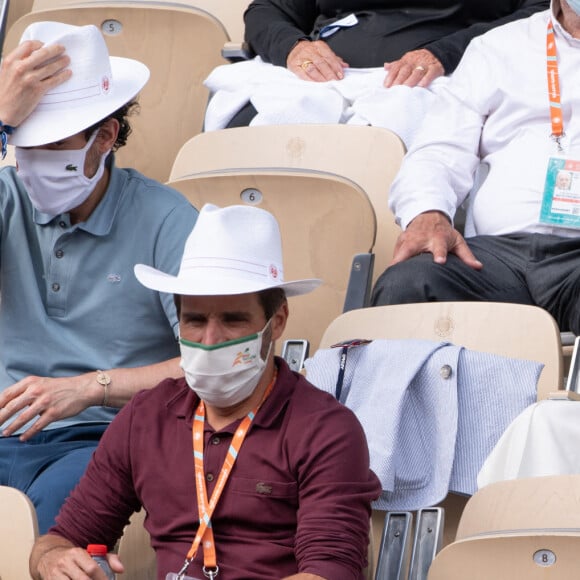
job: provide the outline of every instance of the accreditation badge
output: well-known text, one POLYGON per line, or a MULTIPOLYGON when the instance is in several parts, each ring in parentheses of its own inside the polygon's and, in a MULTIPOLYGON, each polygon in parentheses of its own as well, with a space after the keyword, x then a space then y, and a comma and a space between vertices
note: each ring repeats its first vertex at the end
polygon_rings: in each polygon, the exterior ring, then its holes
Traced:
POLYGON ((542 223, 560 227, 580 229, 580 160, 574 160, 561 157, 549 157, 548 166, 539 221, 542 223))

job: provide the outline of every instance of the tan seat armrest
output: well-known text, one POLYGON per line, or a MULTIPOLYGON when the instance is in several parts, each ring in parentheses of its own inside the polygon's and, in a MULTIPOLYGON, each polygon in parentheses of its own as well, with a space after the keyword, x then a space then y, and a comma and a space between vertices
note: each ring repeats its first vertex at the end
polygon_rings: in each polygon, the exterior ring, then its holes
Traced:
POLYGON ((247 43, 243 42, 231 42, 225 42, 221 51, 222 57, 231 62, 247 60, 251 59, 253 55, 247 43))
POLYGON ((580 394, 572 391, 566 390, 560 390, 558 391, 550 392, 548 395, 548 400, 561 400, 580 401, 580 394))

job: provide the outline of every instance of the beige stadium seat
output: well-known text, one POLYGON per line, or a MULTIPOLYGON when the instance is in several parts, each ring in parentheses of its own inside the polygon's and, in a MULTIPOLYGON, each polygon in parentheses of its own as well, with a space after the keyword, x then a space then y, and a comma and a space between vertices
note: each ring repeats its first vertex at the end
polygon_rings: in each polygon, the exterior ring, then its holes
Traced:
MULTIPOLYGON (((354 310, 341 314, 328 326, 321 340, 321 348, 327 348, 336 343, 353 338, 380 339, 422 339, 451 342, 467 348, 509 357, 538 361, 545 364, 538 383, 538 399, 546 398, 550 392, 561 389, 563 384, 561 347, 559 330, 553 318, 543 309, 533 306, 486 302, 430 302, 421 304, 392 305, 354 310)), ((445 528, 443 544, 447 544, 454 539, 456 527, 467 498, 450 493, 441 505, 445 508, 445 528)), ((385 512, 376 510, 373 514, 374 555, 378 556, 385 512)))
MULTIPOLYGON (((184 193, 196 207, 208 201, 220 205, 249 203, 272 211, 281 224, 288 279, 313 276, 323 278, 325 285, 310 295, 292 300, 292 313, 284 339, 308 338, 313 348, 317 348, 323 330, 343 309, 354 254, 367 254, 378 247, 382 255, 392 252, 398 231, 386 205, 389 185, 403 157, 403 147, 398 137, 386 129, 343 125, 287 125, 237 128, 199 134, 189 140, 181 149, 174 163, 169 184, 184 193)), ((360 263, 356 261, 352 269, 354 277, 358 276, 360 263)))
POLYGON ((400 232, 388 207, 388 192, 405 152, 403 143, 394 133, 384 128, 365 126, 306 124, 301 125, 244 127, 206 133, 193 138, 182 147, 175 161, 171 174, 171 181, 198 174, 240 169, 249 170, 253 168, 264 171, 270 168, 295 170, 312 170, 340 175, 356 183, 367 195, 374 208, 377 224, 376 240, 374 246, 374 266, 373 283, 391 261, 396 240, 400 232))
POLYGON ((324 284, 310 294, 292 299, 290 303, 291 314, 284 334, 279 342, 278 347, 287 339, 305 339, 316 348, 324 328, 342 311, 353 255, 369 252, 374 240, 375 231, 373 210, 364 192, 354 183, 332 174, 310 171, 271 171, 261 173, 255 170, 249 173, 236 172, 197 176, 170 181, 169 185, 180 191, 198 208, 209 202, 222 207, 260 199, 259 206, 275 215, 280 225, 284 255, 284 279, 321 278, 324 284))
MULTIPOLYGON (((227 32, 228 40, 238 43, 242 42, 244 37, 244 29, 243 14, 248 5, 250 0, 141 0, 153 4, 181 4, 194 7, 203 10, 220 21, 227 32)), ((13 0, 13 4, 16 1, 30 4, 33 10, 42 10, 49 9, 61 6, 90 4, 103 1, 101 0, 13 0)), ((125 0, 109 0, 109 1, 122 3, 125 0)))
POLYGON ((327 347, 342 340, 356 337, 374 339, 402 339, 409 338, 433 340, 450 342, 467 348, 514 358, 538 361, 545 364, 538 383, 538 400, 548 398, 549 393, 563 388, 562 358, 559 330, 552 316, 540 307, 526 305, 490 302, 427 302, 429 303, 392 305, 350 311, 341 315, 330 324, 323 336, 321 347, 327 347))
POLYGON ((33 9, 33 4, 34 0, 10 0, 9 8, 7 17, 6 26, 6 30, 8 30, 16 20, 33 9))
POLYGON ((493 483, 479 490, 467 503, 458 527, 456 541, 444 548, 435 558, 429 571, 428 580, 512 580, 518 578, 529 580, 568 580, 578 577, 580 541, 580 474, 519 479, 493 483))
POLYGON ((139 97, 140 113, 132 118, 133 134, 129 137, 128 144, 117 153, 118 165, 133 167, 148 176, 163 182, 168 179, 172 163, 181 145, 201 131, 208 93, 202 82, 214 67, 225 62, 220 53, 227 36, 221 23, 205 12, 183 4, 139 1, 116 2, 104 1, 36 11, 24 15, 10 29, 7 36, 5 50, 9 50, 17 45, 24 29, 33 22, 45 20, 59 21, 77 25, 94 24, 103 32, 111 55, 134 58, 145 63, 151 69, 151 78, 139 97))
POLYGON ((0 580, 25 580, 30 579, 28 562, 31 549, 38 535, 38 527, 36 513, 31 501, 24 493, 14 488, 4 486, 0 486, 0 580))
POLYGON ((157 578, 156 555, 150 543, 150 538, 149 534, 143 525, 145 517, 145 510, 141 509, 140 511, 133 514, 119 542, 117 552, 125 567, 125 572, 122 576, 123 580, 154 580, 157 578))
MULTIPOLYGON (((29 571, 29 558, 32 547, 39 534, 35 509, 29 498, 20 490, 5 486, 0 486, 0 580, 27 580, 31 578, 29 571)), ((124 580, 155 580, 157 574, 155 554, 150 544, 149 535, 143 526, 145 512, 142 510, 132 515, 129 525, 125 528, 123 536, 119 542, 118 553, 125 566, 124 580)))

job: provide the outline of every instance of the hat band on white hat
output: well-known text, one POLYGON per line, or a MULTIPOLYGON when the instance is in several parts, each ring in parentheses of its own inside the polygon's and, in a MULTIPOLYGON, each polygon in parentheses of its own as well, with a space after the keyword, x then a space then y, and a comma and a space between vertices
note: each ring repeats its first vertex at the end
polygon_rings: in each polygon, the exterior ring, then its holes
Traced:
POLYGON ((237 205, 221 208, 207 203, 201 210, 196 223, 186 243, 179 273, 175 276, 161 271, 144 264, 135 264, 134 271, 137 278, 144 286, 157 291, 190 296, 221 296, 247 294, 275 288, 281 288, 287 296, 296 296, 308 293, 320 285, 321 281, 317 279, 297 280, 285 283, 283 270, 280 232, 275 217, 267 211, 256 207, 237 205))
POLYGON ((103 88, 104 82, 96 82, 87 86, 73 90, 56 92, 46 94, 43 101, 37 105, 37 110, 48 110, 52 107, 60 107, 64 103, 73 107, 79 104, 83 105, 86 100, 105 95, 109 89, 111 81, 107 79, 107 89, 103 88))
POLYGON ((215 257, 192 257, 188 258, 184 257, 180 274, 186 271, 197 270, 202 269, 215 271, 220 270, 224 273, 235 273, 236 276, 243 274, 254 277, 258 276, 265 279, 275 280, 280 283, 284 283, 282 267, 278 264, 269 264, 259 263, 236 259, 215 257))

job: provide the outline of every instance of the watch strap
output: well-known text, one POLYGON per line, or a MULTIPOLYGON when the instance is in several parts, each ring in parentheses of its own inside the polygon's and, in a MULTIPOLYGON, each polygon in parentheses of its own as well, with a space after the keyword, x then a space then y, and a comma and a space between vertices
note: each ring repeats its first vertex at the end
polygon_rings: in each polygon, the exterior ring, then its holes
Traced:
POLYGON ((109 374, 101 370, 97 370, 96 381, 103 387, 104 391, 103 402, 102 400, 101 406, 107 406, 108 402, 109 395, 109 391, 112 380, 109 374))

